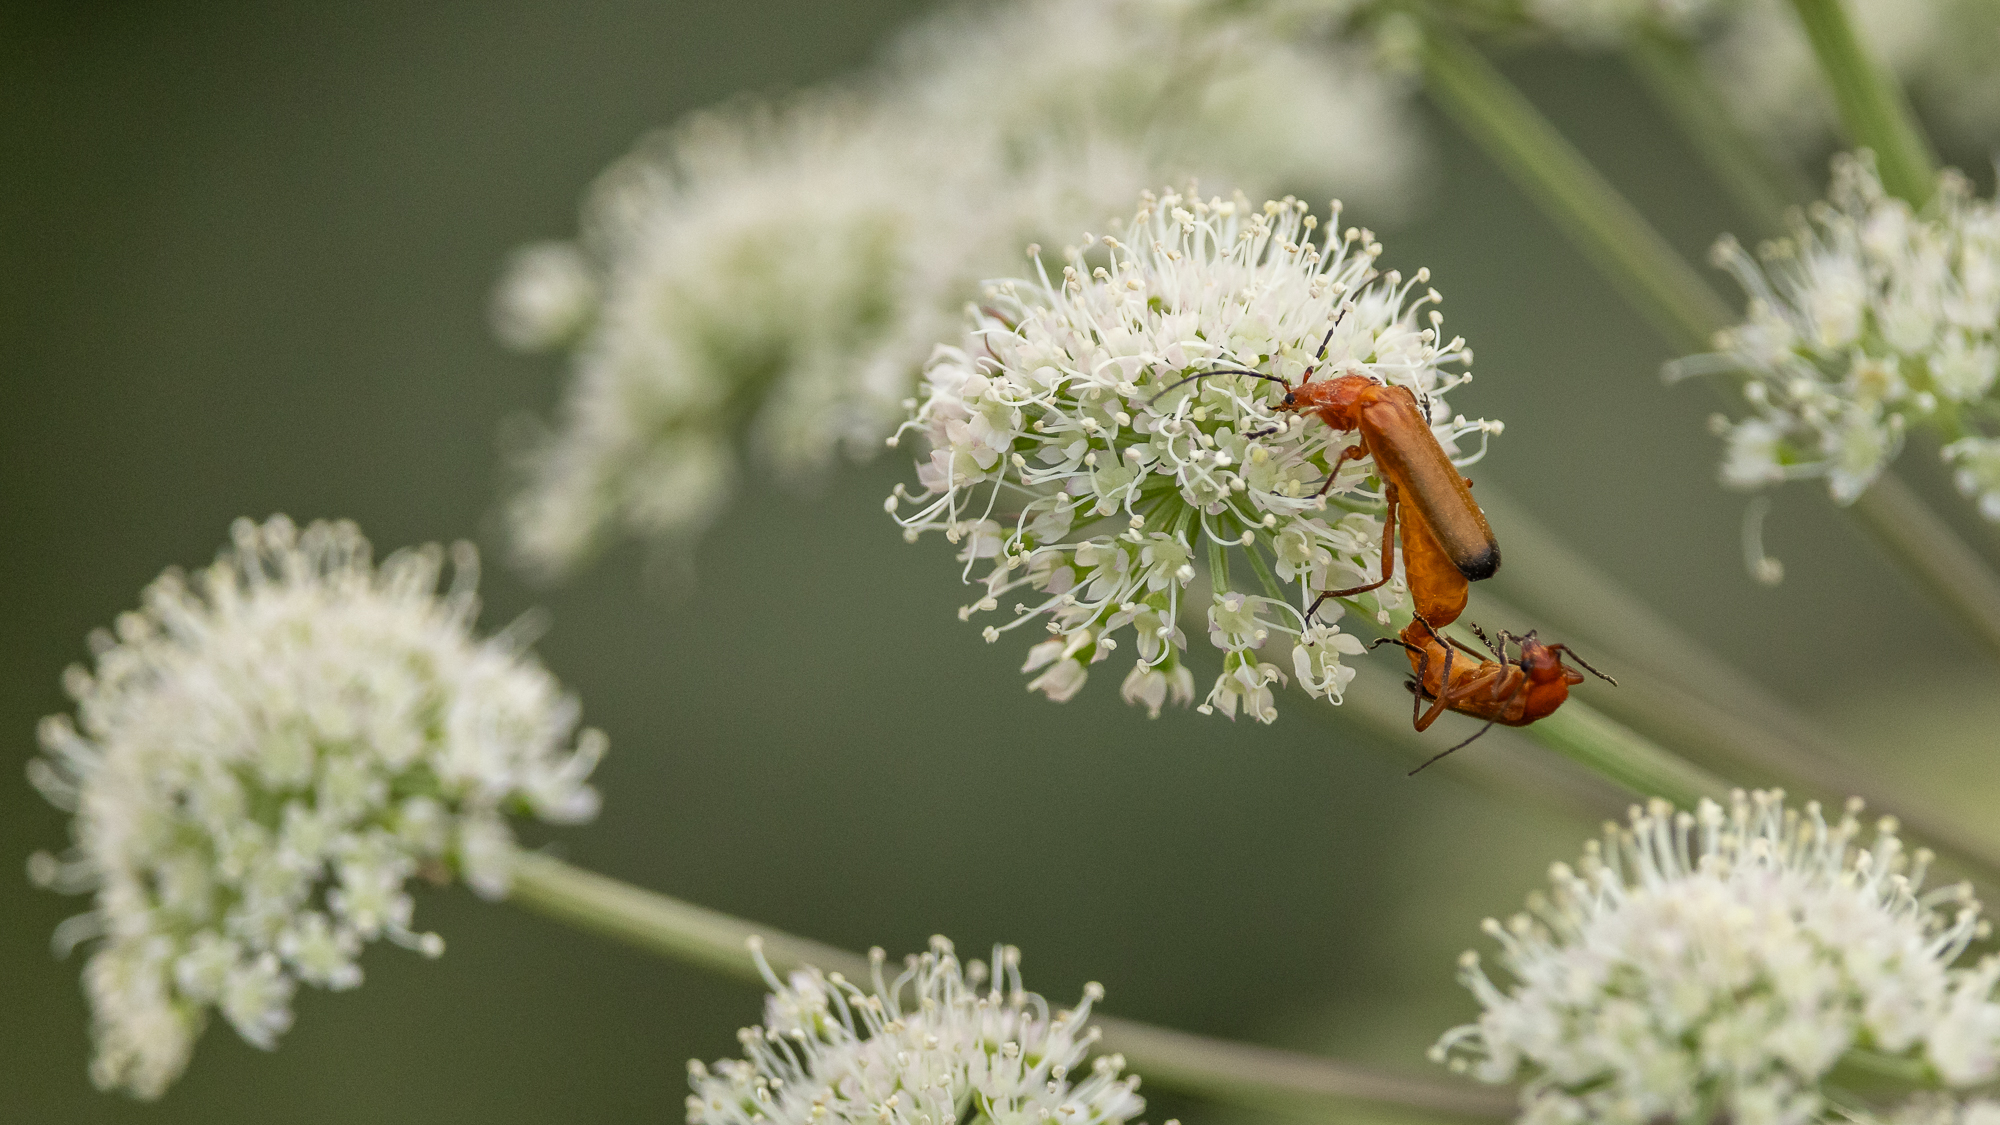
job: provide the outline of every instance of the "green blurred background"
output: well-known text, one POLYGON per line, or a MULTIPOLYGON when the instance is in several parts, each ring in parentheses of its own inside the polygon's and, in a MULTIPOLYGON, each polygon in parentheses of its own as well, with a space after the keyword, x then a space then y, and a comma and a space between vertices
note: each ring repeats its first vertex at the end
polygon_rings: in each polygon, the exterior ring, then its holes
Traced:
MULTIPOLYGON (((859 66, 918 3, 367 3, 57 4, 0 8, 0 744, 0 1121, 589 1122, 680 1120, 686 1058, 733 1054, 735 1028, 758 1018, 756 993, 452 891, 422 895, 418 923, 448 938, 442 961, 374 948, 358 992, 301 994, 297 1027, 268 1055, 211 1026, 186 1077, 157 1105, 93 1091, 78 960, 53 961, 48 933, 83 903, 30 889, 19 866, 31 849, 61 846, 65 822, 21 780, 37 717, 65 707, 58 674, 164 565, 207 562, 235 516, 354 517, 380 549, 465 536, 486 548, 489 627, 544 604, 556 623, 538 650, 612 738, 600 821, 552 835, 564 855, 609 873, 830 942, 904 952, 942 931, 973 952, 999 939, 1024 946, 1029 984, 1063 1001, 1101 978, 1117 1014, 1424 1069, 1421 1047, 1471 1009, 1450 976, 1481 915, 1509 910, 1590 824, 1483 792, 1462 769, 1404 778, 1408 759, 1294 701, 1273 729, 1174 711, 1154 723, 1119 702, 1107 671, 1066 707, 1024 694, 1015 647, 978 644, 941 542, 905 546, 879 509, 900 458, 848 473, 816 498, 757 491, 701 547, 693 592, 662 591, 629 546, 560 589, 530 589, 498 564, 496 434, 510 415, 551 412, 564 378, 558 362, 506 354, 487 335, 484 304, 499 262, 521 240, 570 234, 580 189, 642 132, 736 91, 808 85, 859 66)), ((1390 265, 1431 265, 1482 373, 1453 406, 1508 423, 1479 471, 1680 625, 1872 753, 1949 781, 1963 803, 1989 799, 1991 714, 1954 719, 1967 697, 1991 704, 1992 667, 1920 602, 1812 486, 1784 493, 1769 532, 1790 577, 1770 591, 1744 577, 1737 535, 1743 500, 1713 486, 1712 394, 1660 385, 1661 345, 1482 158, 1439 122, 1430 207, 1388 238, 1390 265)), ((1638 90, 1609 62, 1537 54, 1509 70, 1691 256, 1737 219, 1638 90)), ((1229 1116, 1155 1091, 1152 1120, 1229 1116)), ((1961 518, 1924 449, 1904 471, 1961 518)))

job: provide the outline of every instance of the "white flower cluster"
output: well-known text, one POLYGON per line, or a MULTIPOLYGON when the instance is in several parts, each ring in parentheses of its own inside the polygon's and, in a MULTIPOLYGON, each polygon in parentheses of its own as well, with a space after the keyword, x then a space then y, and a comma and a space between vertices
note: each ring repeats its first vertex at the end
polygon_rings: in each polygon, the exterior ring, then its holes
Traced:
POLYGON ((1929 854, 1906 854, 1890 819, 1864 845, 1857 801, 1832 825, 1816 804, 1790 810, 1779 793, 1737 792, 1728 809, 1706 800, 1692 815, 1658 802, 1588 847, 1578 867, 1554 865, 1551 892, 1505 924, 1485 922, 1515 983, 1505 991, 1486 976, 1475 953, 1464 955, 1461 976, 1484 1010, 1478 1021, 1447 1033, 1432 1054, 1487 1082, 1522 1081, 1523 1122, 1545 1125, 1583 1121, 1627 1123, 1726 1119, 1744 1125, 1814 1121, 1833 1109, 1828 1076, 1851 1050, 1908 1063, 1949 1087, 1972 1087, 2000 1077, 2000 959, 1955 967, 1967 944, 1986 931, 1968 887, 1922 891, 1929 854))
MULTIPOLYGON (((987 639, 1036 621, 1051 635, 1031 649, 1023 671, 1039 673, 1028 686, 1059 702, 1072 697, 1129 626, 1137 656, 1122 694, 1152 711, 1195 695, 1181 619, 1204 609, 1208 634, 1224 665, 1201 709, 1274 720, 1273 684, 1287 673, 1262 657, 1279 635, 1291 639, 1290 667, 1309 693, 1339 702, 1363 643, 1338 628, 1339 602, 1305 616, 1319 591, 1365 585, 1379 563, 1382 507, 1367 466, 1351 466, 1321 495, 1333 459, 1353 440, 1311 417, 1276 410, 1283 393, 1269 381, 1357 374, 1409 388, 1430 407, 1434 433, 1449 452, 1465 434, 1498 432, 1499 424, 1450 416, 1441 396, 1470 376, 1439 370, 1471 361, 1462 339, 1444 340, 1428 272, 1377 274, 1380 245, 1367 230, 1320 225, 1302 203, 1147 196, 1121 236, 1089 237, 1068 251, 1061 279, 998 282, 985 292, 960 347, 941 347, 926 370, 922 401, 907 424, 929 443, 916 494, 899 485, 887 504, 912 540, 926 529, 943 530, 982 590, 961 616, 1011 607, 1011 621, 985 629, 987 639), (1203 372, 1249 368, 1268 377, 1203 372)), ((1403 601, 1400 580, 1371 595, 1378 613, 1403 601)))
POLYGON ((459 875, 484 896, 505 893, 513 839, 503 814, 523 811, 557 823, 590 818, 598 797, 584 782, 605 747, 595 730, 571 739, 578 717, 576 703, 512 638, 474 638, 476 556, 461 544, 450 590, 437 594, 443 552, 428 546, 371 565, 368 543, 350 523, 315 523, 301 533, 281 516, 260 525, 237 521, 233 548, 192 579, 170 570, 145 591, 144 607, 93 638, 95 673, 74 666, 66 678, 78 715, 46 718, 30 777, 53 803, 74 813, 71 850, 59 857, 39 852, 29 864, 36 881, 70 892, 95 891, 95 910, 66 922, 56 935, 59 949, 100 938, 84 973, 98 1048, 91 1075, 100 1086, 154 1098, 180 1074, 213 1007, 250 1043, 268 1049, 289 1025, 297 983, 342 990, 362 980, 356 959, 364 943, 384 937, 435 957, 442 939, 413 931, 409 878, 459 875))
POLYGON ((949 940, 935 936, 927 953, 909 959, 902 974, 885 983, 881 950, 873 950, 874 988, 867 991, 839 975, 801 969, 782 984, 759 957, 771 987, 764 1024, 738 1033, 747 1057, 705 1065, 691 1060, 688 1125, 953 1125, 978 1119, 996 1125, 1121 1125, 1144 1110, 1136 1076, 1120 1076, 1124 1061, 1116 1055, 1097 1057, 1086 1072, 1080 1069, 1099 1032, 1087 1024, 1091 1006, 1103 993, 1092 983, 1076 1009, 1052 1012, 1043 998, 1022 988, 1018 949, 996 947, 993 964, 1000 978, 985 988, 987 967, 976 960, 962 967, 949 940))
POLYGON ((1897 453, 1909 425, 1926 425, 1938 434, 1961 487, 1991 519, 2000 519, 2000 438, 1995 438, 1995 384, 2000 368, 2000 206, 1973 198, 1964 179, 1947 174, 1933 207, 1920 214, 1885 194, 1869 162, 1844 156, 1835 161, 1830 200, 1799 221, 1790 237, 1765 248, 1761 266, 1734 240, 1725 238, 1715 249, 1716 262, 1733 273, 1751 298, 1744 321, 1717 340, 1722 355, 1693 357, 1678 364, 1680 371, 1742 371, 1750 376, 1744 390, 1753 412, 1739 421, 1716 417, 1714 427, 1728 442, 1721 478, 1733 487, 1754 488, 1798 477, 1825 476, 1835 501, 1848 504, 1862 493, 1897 453))
POLYGON ((1265 190, 1301 185, 1392 202, 1406 199, 1418 154, 1401 84, 1378 74, 1361 51, 1289 36, 1290 26, 1200 0, 1014 0, 936 19, 907 36, 863 89, 805 93, 780 106, 750 103, 697 114, 611 167, 591 195, 576 244, 537 244, 517 254, 495 297, 495 328, 517 347, 572 346, 572 380, 558 426, 518 451, 525 483, 508 511, 516 554, 530 569, 552 576, 573 567, 618 533, 684 548, 726 505, 744 459, 794 481, 813 481, 838 451, 872 456, 899 419, 929 350, 988 276, 1011 270, 1028 241, 1104 221, 1147 185, 1216 172, 1265 190))

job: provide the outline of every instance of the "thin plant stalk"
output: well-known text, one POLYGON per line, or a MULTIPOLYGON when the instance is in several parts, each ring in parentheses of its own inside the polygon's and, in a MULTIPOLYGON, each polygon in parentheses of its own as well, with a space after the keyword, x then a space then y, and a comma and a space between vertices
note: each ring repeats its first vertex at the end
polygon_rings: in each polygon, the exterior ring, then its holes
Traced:
POLYGON ((1534 106, 1458 33, 1431 19, 1421 34, 1421 59, 1427 90, 1442 111, 1457 122, 1629 300, 1682 353, 1709 349, 1715 332, 1730 323, 1729 308, 1687 262, 1534 106))
MULTIPOLYGON (((1836 802, 1864 793, 1880 810, 1898 815, 1910 833, 1965 869, 1979 873, 1982 885, 2000 887, 2000 847, 1975 826, 1958 823, 1904 783, 1846 758, 1811 721, 1671 624, 1559 540, 1518 504, 1494 487, 1481 486, 1480 502, 1495 525, 1503 529, 1509 563, 1489 583, 1507 596, 1507 603, 1486 596, 1486 586, 1477 587, 1485 613, 1515 602, 1536 621, 1560 628, 1564 641, 1586 640, 1588 657, 1621 677, 1621 687, 1592 695, 1599 706, 1740 781, 1777 782, 1802 794, 1836 802)), ((1906 519, 1922 508, 1893 499, 1876 509, 1906 519)))
MULTIPOLYGON (((1864 49, 1842 0, 1792 0, 1801 25, 1831 88, 1844 127, 1854 145, 1872 150, 1885 190, 1916 207, 1922 208, 1936 194, 1938 159, 1900 86, 1864 49)), ((1989 650, 2000 655, 2000 577, 1900 480, 1886 473, 1850 507, 1855 519, 1989 650)))
MULTIPOLYGON (((1568 816, 1589 830, 1630 803, 1630 792, 1566 758, 1554 757, 1530 747, 1520 731, 1498 727, 1461 754, 1454 754, 1431 768, 1456 773, 1478 787, 1568 816)), ((1333 724, 1364 728, 1376 742, 1405 754, 1413 766, 1426 762, 1452 739, 1472 733, 1462 722, 1441 727, 1420 734, 1412 726, 1410 694, 1371 663, 1346 690, 1342 704, 1335 708, 1318 699, 1305 704, 1309 715, 1333 724)), ((1384 649, 1380 658, 1402 663, 1397 652, 1384 649)))
MULTIPOLYGON (((1519 92, 1461 36, 1431 19, 1420 37, 1423 69, 1429 94, 1576 243, 1679 351, 1694 352, 1711 348, 1714 334, 1729 323, 1728 307, 1646 221, 1519 92)), ((2000 657, 2000 579, 1932 512, 1891 474, 1885 473, 1849 510, 1952 620, 1995 655, 2000 657)), ((1858 140, 1886 141, 1909 120, 1880 125, 1879 112, 1863 121, 1883 135, 1861 134, 1858 140)), ((1833 0, 1796 0, 1802 7, 1833 0)))
POLYGON ((1718 776, 1674 754, 1579 699, 1571 698, 1559 710, 1522 730, 1544 746, 1599 773, 1638 797, 1662 797, 1682 808, 1693 808, 1704 798, 1726 800, 1733 786, 1718 776))
POLYGON ((1731 197, 1740 211, 1763 236, 1774 236, 1783 230, 1786 212, 1811 199, 1811 188, 1795 169, 1775 158, 1749 133, 1707 79, 1690 42, 1661 27, 1649 26, 1633 37, 1624 52, 1627 65, 1731 197))
POLYGON ((1792 5, 1832 91, 1837 109, 1850 140, 1857 146, 1873 150, 1884 189, 1920 208, 1936 193, 1938 160, 1899 83, 1864 50, 1843 0, 1792 0, 1792 5))
MULTIPOLYGON (((1884 189, 1915 207, 1925 206, 1937 192, 1938 160, 1901 87, 1864 49, 1841 0, 1793 0, 1793 7, 1834 94, 1844 128, 1855 145, 1873 150, 1884 189)), ((1897 479, 1886 475, 1852 505, 1856 518, 1900 564, 1918 575, 1932 594, 1952 608, 1990 648, 2000 653, 2000 579, 1897 479)))
MULTIPOLYGON (((1690 809, 1703 798, 1724 799, 1735 786, 1592 708, 1588 703, 1572 697, 1553 715, 1518 729, 1519 733, 1577 764, 1630 796, 1663 798, 1690 809)), ((1398 726, 1410 723, 1407 707, 1389 708, 1365 692, 1356 695, 1368 710, 1363 717, 1379 728, 1389 726, 1391 713, 1401 714, 1398 726)), ((1381 626, 1384 633, 1407 624, 1412 618, 1408 609, 1394 613, 1389 624, 1381 626)), ((1439 741, 1424 755, 1426 760, 1451 743, 1439 741)))
MULTIPOLYGON (((1347 1115, 1365 1109, 1408 1122, 1482 1120, 1509 1117, 1514 1107, 1512 1094, 1456 1082, 1401 1077, 1334 1060, 1266 1047, 1214 1039, 1131 1021, 1100 1017, 1093 1021, 1103 1032, 1102 1050, 1119 1053, 1147 1082, 1224 1102, 1261 1107, 1282 1104, 1347 1115)), ((542 915, 644 950, 753 984, 765 983, 747 948, 755 939, 768 963, 780 974, 807 964, 863 982, 869 978, 869 961, 860 955, 646 890, 539 853, 516 855, 510 900, 542 915)))
POLYGON ((2000 654, 2000 581, 1971 547, 1956 536, 1945 522, 1896 477, 1885 473, 1850 507, 1857 520, 1904 569, 1920 577, 1932 596, 1954 610, 1956 617, 1992 650, 2000 654))

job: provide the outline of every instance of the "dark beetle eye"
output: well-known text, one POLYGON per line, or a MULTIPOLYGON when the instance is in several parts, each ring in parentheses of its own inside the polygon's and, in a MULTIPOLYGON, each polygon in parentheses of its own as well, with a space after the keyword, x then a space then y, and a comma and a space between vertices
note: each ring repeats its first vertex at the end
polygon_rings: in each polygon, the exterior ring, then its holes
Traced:
POLYGON ((1296 397, 1295 393, 1289 392, 1285 396, 1283 402, 1286 406, 1294 405, 1296 401, 1296 397))

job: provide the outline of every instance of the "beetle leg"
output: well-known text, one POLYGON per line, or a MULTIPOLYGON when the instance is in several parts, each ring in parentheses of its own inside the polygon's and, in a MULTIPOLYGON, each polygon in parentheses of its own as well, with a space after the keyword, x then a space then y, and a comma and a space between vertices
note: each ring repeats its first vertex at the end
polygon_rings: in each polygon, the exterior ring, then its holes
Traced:
POLYGON ((1444 757, 1468 745, 1489 731, 1494 724, 1494 720, 1489 722, 1473 735, 1460 743, 1449 748, 1435 755, 1410 772, 1408 776, 1412 776, 1444 757))
MULTIPOLYGON (((1444 647, 1445 656, 1439 680, 1439 689, 1430 709, 1419 717, 1413 715, 1413 725, 1418 732, 1426 731, 1447 708, 1454 695, 1450 674, 1455 655, 1454 651, 1448 647, 1444 647)), ((1429 653, 1425 652, 1426 668, 1420 675, 1427 671, 1429 653)))
MULTIPOLYGON (((1392 484, 1385 484, 1385 497, 1388 506, 1383 529, 1382 577, 1376 581, 1362 586, 1342 590, 1320 592, 1305 614, 1309 621, 1324 602, 1332 598, 1346 597, 1373 590, 1387 583, 1393 577, 1396 516, 1400 497, 1392 484)), ((1348 454, 1361 447, 1357 445, 1342 453, 1342 460, 1346 459, 1348 454)))
POLYGON ((1330 470, 1326 479, 1314 495, 1323 496, 1330 489, 1337 478, 1340 468, 1349 460, 1358 460, 1370 453, 1364 443, 1358 442, 1342 450, 1330 470))

